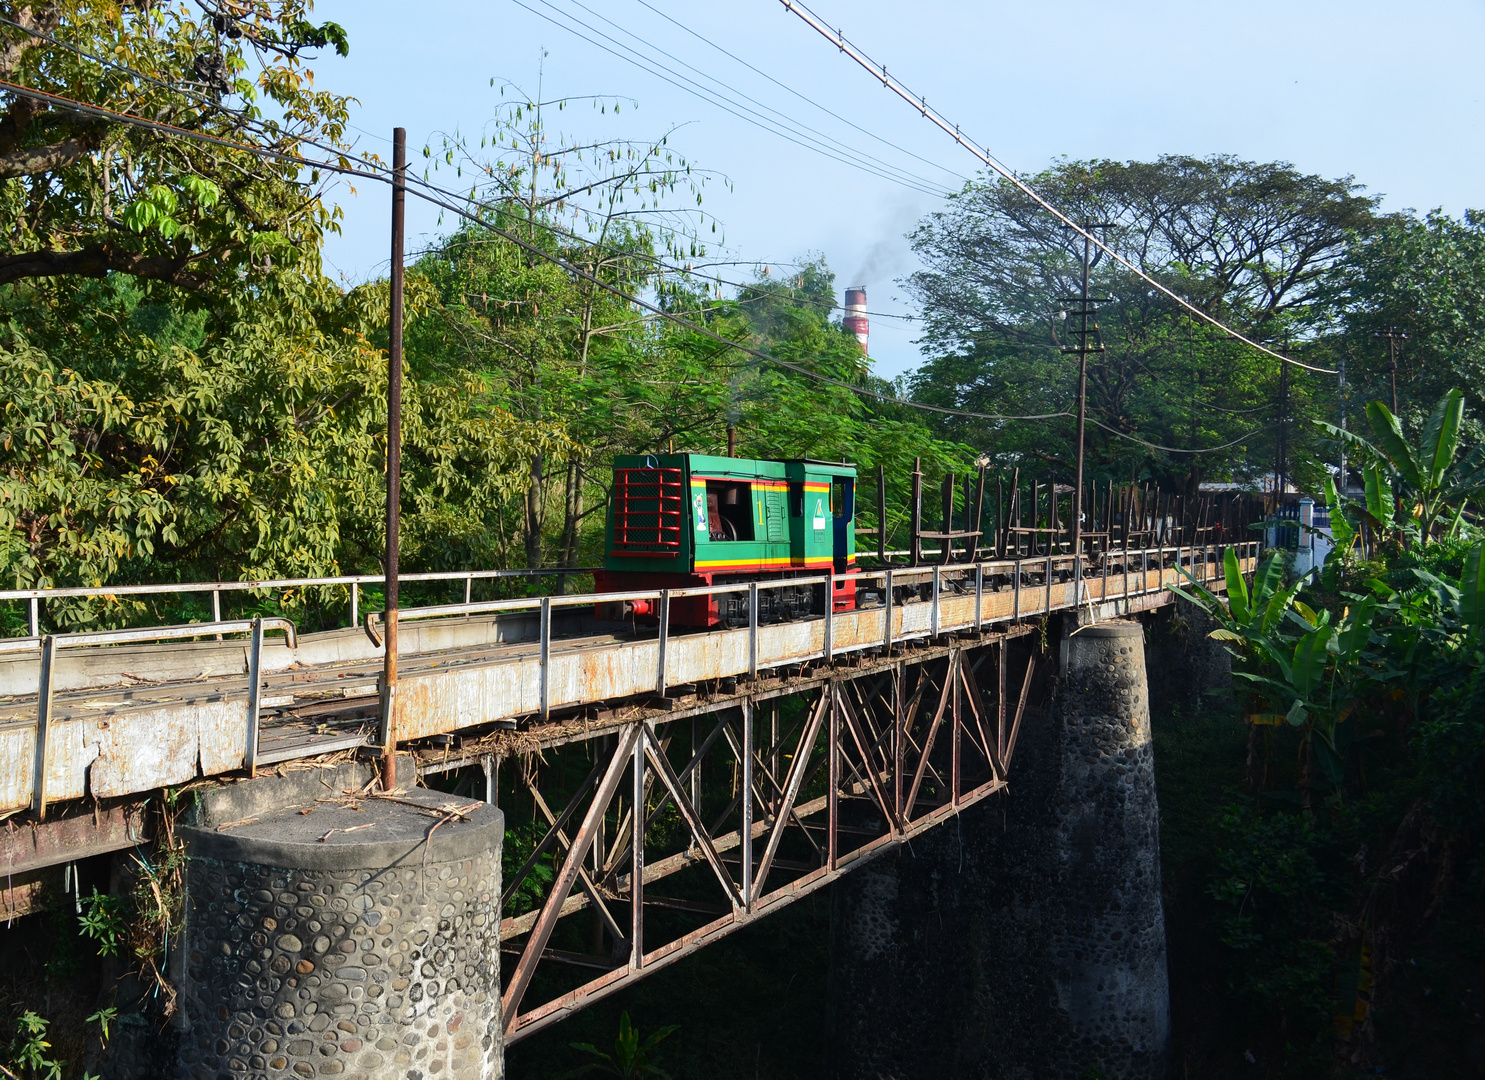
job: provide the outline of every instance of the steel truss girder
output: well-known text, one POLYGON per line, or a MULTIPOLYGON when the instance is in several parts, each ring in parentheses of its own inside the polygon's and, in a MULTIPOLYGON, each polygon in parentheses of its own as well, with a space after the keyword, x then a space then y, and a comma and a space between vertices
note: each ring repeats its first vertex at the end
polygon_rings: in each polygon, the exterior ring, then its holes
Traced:
POLYGON ((514 1042, 827 884, 874 856, 905 842, 1008 785, 1007 774, 1037 667, 1032 649, 1009 649, 1013 637, 990 642, 954 642, 921 658, 908 655, 876 668, 833 668, 794 692, 742 693, 718 704, 716 722, 702 739, 695 727, 680 769, 669 756, 683 745, 680 724, 663 718, 640 716, 593 733, 594 761, 584 780, 568 789, 559 812, 542 790, 544 779, 555 784, 562 771, 528 758, 520 778, 549 829, 504 889, 504 906, 544 854, 560 855, 560 866, 539 907, 501 920, 502 953, 519 957, 504 979, 503 1011, 507 1044, 514 1042), (530 1008, 522 1009, 538 970, 552 964, 599 970, 602 974, 530 1008), (562 919, 594 907, 594 944, 607 934, 612 956, 557 947, 552 941, 562 919), (650 885, 702 865, 713 883, 701 898, 645 895, 650 885), (645 946, 649 911, 710 920, 650 947, 645 946), (993 699, 982 693, 974 671, 993 657, 997 674, 993 699), (674 807, 684 848, 660 851, 678 830, 659 827, 666 807, 674 807), (798 714, 781 726, 778 717, 791 698, 800 699, 798 714), (1010 651, 1014 667, 1025 666, 1017 687, 1006 679, 1010 651), (605 832, 615 839, 609 852, 602 851, 605 832), (768 724, 760 725, 760 705, 769 708, 768 724), (708 827, 708 809, 721 809, 708 827))

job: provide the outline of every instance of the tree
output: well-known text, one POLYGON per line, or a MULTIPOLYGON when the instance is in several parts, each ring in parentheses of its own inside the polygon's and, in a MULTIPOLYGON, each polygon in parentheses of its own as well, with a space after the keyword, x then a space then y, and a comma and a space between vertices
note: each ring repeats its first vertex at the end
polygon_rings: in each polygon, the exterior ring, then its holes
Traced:
POLYGON ((323 199, 326 178, 311 170, 307 184, 295 159, 317 141, 345 164, 341 139, 349 98, 315 88, 305 62, 316 49, 331 46, 344 56, 349 46, 337 24, 307 22, 308 0, 202 1, 198 19, 183 5, 53 0, 46 3, 5 3, 0 10, 23 29, 0 25, 0 80, 223 140, 233 145, 207 144, 76 111, 9 90, 0 90, 0 206, 9 225, 0 241, 0 283, 59 276, 101 277, 114 271, 197 290, 215 282, 262 281, 284 263, 308 258, 310 274, 318 274, 319 238, 337 217, 323 199))
MULTIPOLYGON (((233 319, 210 319, 197 309, 153 302, 126 275, 112 275, 103 282, 77 281, 6 293, 0 313, 0 381, 15 390, 0 407, 0 577, 21 586, 193 578, 309 576, 376 568, 382 551, 385 353, 375 341, 385 333, 386 285, 368 286, 342 296, 328 281, 298 282, 293 306, 269 289, 233 319)), ((404 419, 405 550, 409 565, 464 566, 494 559, 490 519, 521 489, 519 464, 532 452, 564 452, 562 433, 483 406, 488 388, 474 373, 437 381, 408 373, 404 419)), ((429 289, 410 288, 412 325, 434 304, 429 289)), ((47 610, 65 621, 89 616, 82 603, 47 610)))
MULTIPOLYGON (((1427 408, 1452 387, 1485 386, 1485 213, 1467 210, 1461 219, 1434 210, 1421 219, 1410 214, 1393 215, 1351 247, 1334 287, 1334 301, 1345 310, 1341 326, 1349 379, 1355 400, 1390 399, 1388 342, 1377 335, 1393 331, 1407 334, 1406 341, 1397 342, 1399 407, 1409 426, 1421 425, 1427 408)), ((1470 440, 1480 442, 1485 432, 1471 421, 1470 440)))
MULTIPOLYGON (((1151 162, 1062 162, 1028 181, 1076 220, 1109 223, 1099 231, 1120 255, 1198 307, 1252 335, 1304 351, 1322 347, 1315 339, 1331 315, 1325 286, 1353 231, 1370 227, 1374 204, 1349 177, 1335 180, 1301 174, 1288 165, 1249 163, 1225 155, 1204 159, 1170 155, 1151 162)), ((907 283, 925 309, 925 342, 935 354, 914 379, 914 394, 937 405, 987 413, 1070 414, 1076 401, 1076 362, 1062 353, 1081 284, 1083 243, 1013 185, 999 181, 972 183, 919 225, 910 238, 926 267, 907 283)), ((1147 284, 1094 250, 1092 295, 1112 297, 1098 319, 1105 352, 1090 362, 1088 446, 1092 472, 1128 478, 1142 473, 1194 488, 1204 470, 1244 478, 1270 470, 1278 376, 1276 362, 1197 322, 1147 284), (1235 443, 1213 456, 1169 455, 1134 440, 1183 449, 1235 443)), ((1064 418, 1059 425, 957 422, 953 430, 984 448, 1070 471, 1072 423, 1064 418)), ((1290 372, 1291 405, 1316 392, 1316 386, 1290 372)))
MULTIPOLYGON (((604 114, 621 109, 622 101, 605 97, 544 99, 506 84, 519 98, 501 105, 477 146, 457 135, 444 140, 441 164, 477 175, 476 189, 491 220, 588 274, 570 275, 473 226, 457 232, 436 258, 445 290, 458 278, 465 294, 445 299, 463 310, 461 362, 498 376, 509 408, 531 422, 560 416, 572 435, 573 454, 563 464, 559 557, 567 566, 576 562, 579 526, 588 517, 585 470, 589 457, 611 445, 611 428, 583 408, 597 389, 590 381, 601 367, 599 353, 625 347, 645 325, 639 313, 602 286, 634 293, 659 286, 671 275, 658 256, 694 260, 706 254, 699 233, 708 219, 699 208, 710 174, 697 170, 669 145, 669 133, 650 141, 580 139, 550 130, 548 117, 584 100, 604 114)), ((527 566, 541 566, 550 493, 546 457, 531 459, 522 532, 527 566)))

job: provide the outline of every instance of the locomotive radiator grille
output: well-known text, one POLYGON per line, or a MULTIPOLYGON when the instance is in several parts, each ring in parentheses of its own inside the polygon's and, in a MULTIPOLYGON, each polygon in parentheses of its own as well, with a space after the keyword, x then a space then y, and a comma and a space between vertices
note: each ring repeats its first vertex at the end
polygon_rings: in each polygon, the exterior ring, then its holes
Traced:
POLYGON ((614 549, 624 554, 677 552, 680 547, 684 505, 684 494, 681 470, 670 468, 615 469, 614 549))

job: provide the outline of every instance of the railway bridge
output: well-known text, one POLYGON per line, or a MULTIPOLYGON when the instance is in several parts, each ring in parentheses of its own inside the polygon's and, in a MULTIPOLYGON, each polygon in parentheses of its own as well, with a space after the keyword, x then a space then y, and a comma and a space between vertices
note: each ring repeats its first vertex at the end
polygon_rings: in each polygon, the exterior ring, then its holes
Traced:
MULTIPOLYGON (((114 883, 152 871, 151 853, 169 844, 185 853, 183 935, 155 970, 172 1003, 136 981, 105 1076, 502 1076, 503 1048, 870 863, 875 867, 838 902, 835 1037, 846 1075, 922 1075, 897 1061, 885 1019, 927 974, 913 974, 912 938, 883 928, 909 911, 884 855, 932 835, 1036 768, 1058 778, 1045 802, 1066 849, 1047 889, 1065 893, 1108 844, 1134 869, 1084 891, 1097 945, 1060 1007, 1067 1054, 1103 1054, 1114 1075, 1146 1075, 1160 1048, 1116 1044, 1162 1039, 1159 1002, 1125 1002, 1133 944, 1110 925, 1159 903, 1148 734, 1138 616, 1173 601, 1167 587, 1190 577, 1222 589, 1225 546, 1251 571, 1257 544, 1173 519, 1158 533, 1101 538, 1077 553, 1057 539, 922 565, 878 564, 859 573, 857 609, 759 624, 758 583, 602 596, 603 602, 644 598, 659 615, 648 624, 598 622, 596 595, 567 591, 475 601, 474 585, 510 571, 435 576, 465 581, 465 601, 402 609, 400 689, 385 707, 379 614, 359 611, 360 591, 376 577, 135 588, 222 593, 341 587, 351 602, 347 627, 301 635, 287 619, 266 616, 74 633, 40 633, 50 605, 129 598, 128 588, 3 593, 32 607, 32 635, 0 640, 0 812, 4 817, 4 906, 12 918, 80 887, 78 864, 117 851, 114 883), (748 624, 701 631, 669 627, 667 611, 689 592, 750 592, 748 624), (395 746, 397 787, 381 789, 375 756, 395 746), (1072 804, 1102 807, 1103 819, 1067 817, 1072 804), (1043 746, 1024 767, 1016 753, 1032 739, 1043 746), (1060 714, 1048 708, 1049 688, 1062 679, 1060 714)), ((1163 932, 1155 920, 1139 948, 1157 946, 1163 988, 1163 932)))

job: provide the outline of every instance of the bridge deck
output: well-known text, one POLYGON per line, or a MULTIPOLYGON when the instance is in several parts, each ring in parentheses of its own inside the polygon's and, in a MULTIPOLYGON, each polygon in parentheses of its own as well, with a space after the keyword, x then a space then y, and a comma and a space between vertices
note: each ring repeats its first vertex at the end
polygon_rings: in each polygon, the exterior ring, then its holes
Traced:
MULTIPOLYGON (((599 710, 661 703, 678 688, 888 650, 897 643, 985 630, 1085 606, 1099 619, 1161 604, 1185 572, 1221 588, 1220 550, 1214 546, 1112 551, 1098 565, 1086 566, 1079 590, 1069 556, 893 570, 859 577, 877 586, 875 603, 859 610, 779 623, 683 634, 652 626, 564 635, 554 611, 590 609, 600 596, 560 597, 429 609, 441 618, 404 628, 396 738, 407 742, 494 725, 520 728, 520 743, 532 748, 591 737, 599 710), (524 611, 525 629, 511 630, 511 617, 524 611)), ((247 643, 203 641, 152 647, 98 645, 65 654, 72 668, 54 662, 49 690, 0 697, 0 812, 71 799, 127 796, 245 768, 351 750, 376 738, 380 649, 355 631, 304 635, 293 648, 273 643, 261 655, 260 723, 250 723, 247 643), (43 699, 49 702, 44 746, 37 739, 43 699)), ((40 649, 0 656, 12 669, 0 688, 41 678, 40 649)), ((1245 571, 1257 554, 1244 546, 1245 571)))

